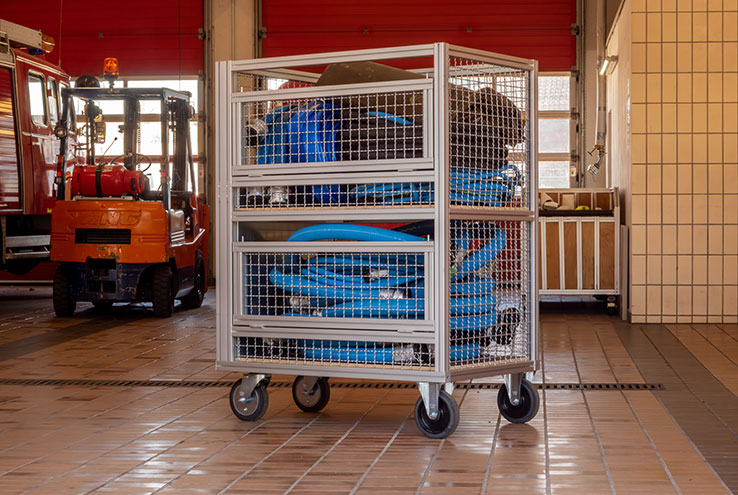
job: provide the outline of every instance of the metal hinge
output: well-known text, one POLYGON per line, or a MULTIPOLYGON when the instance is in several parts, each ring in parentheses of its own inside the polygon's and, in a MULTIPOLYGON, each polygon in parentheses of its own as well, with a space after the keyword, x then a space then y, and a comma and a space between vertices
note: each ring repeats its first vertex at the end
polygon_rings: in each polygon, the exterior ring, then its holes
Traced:
POLYGON ((258 30, 258 37, 259 39, 263 39, 267 37, 267 28, 262 26, 258 30))
POLYGON ((575 23, 572 23, 571 26, 571 34, 576 36, 580 35, 581 30, 579 25, 575 23))
POLYGON ((198 39, 200 40, 204 40, 207 38, 207 34, 204 28, 200 27, 197 32, 198 34, 198 39))

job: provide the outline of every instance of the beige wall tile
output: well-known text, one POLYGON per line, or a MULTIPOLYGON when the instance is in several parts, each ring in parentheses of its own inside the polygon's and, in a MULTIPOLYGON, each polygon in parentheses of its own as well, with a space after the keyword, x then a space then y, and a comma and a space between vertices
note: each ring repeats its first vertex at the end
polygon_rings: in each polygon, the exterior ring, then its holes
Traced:
POLYGON ((635 324, 638 323, 646 323, 646 318, 644 315, 640 315, 632 314, 630 321, 635 324))
POLYGON ((703 133, 707 132, 707 103, 696 103, 692 105, 692 132, 699 133, 703 133))
POLYGON ((682 73, 690 73, 692 70, 692 52, 691 43, 677 43, 677 72, 682 73))
POLYGON ((708 256, 708 285, 719 285, 723 283, 723 256, 719 255, 715 255, 711 256, 708 256))
POLYGON ((712 133, 719 132, 723 132, 723 103, 709 103, 707 106, 707 131, 712 133))
POLYGON ((692 73, 692 90, 691 101, 696 102, 707 102, 707 73, 692 73))
POLYGON ((646 14, 642 13, 634 12, 631 17, 632 37, 632 42, 646 42, 646 14))
POLYGON ((738 41, 738 12, 723 12, 723 39, 726 41, 738 41))
POLYGON ((723 257, 723 275, 724 283, 728 285, 734 285, 738 284, 738 256, 732 255, 727 255, 723 257))
POLYGON ((677 102, 686 102, 691 103, 693 99, 692 96, 692 73, 681 73, 681 72, 677 74, 677 102))
MULTIPOLYGON (((677 15, 677 40, 680 42, 690 42, 692 39, 692 16, 691 12, 679 12, 677 15)), ((636 26, 635 13, 633 16, 633 29, 635 32, 636 26)), ((636 37, 634 33, 634 42, 636 37)), ((640 16, 641 14, 636 14, 640 16)))
POLYGON ((647 243, 647 254, 661 254, 661 226, 657 225, 649 225, 646 227, 647 243))
POLYGON ((678 103, 677 106, 677 131, 680 133, 687 133, 692 132, 692 119, 693 121, 692 112, 692 103, 678 103))
POLYGON ((646 43, 646 71, 650 73, 654 73, 661 72, 662 68, 661 61, 661 45, 658 43, 646 43))
MULTIPOLYGON (((723 73, 723 93, 725 102, 734 102, 738 101, 738 73, 723 73)), ((714 74, 716 81, 719 77, 719 74, 714 74)))
POLYGON ((633 73, 646 73, 646 43, 633 43, 632 48, 632 61, 631 61, 633 73))
POLYGON ((692 286, 679 286, 677 289, 677 303, 678 307, 677 310, 679 315, 692 315, 692 286))
POLYGON ((631 5, 631 12, 645 12, 646 10, 646 0, 632 0, 631 5))
POLYGON ((646 224, 646 195, 633 195, 631 199, 631 220, 633 225, 646 224))
POLYGON ((664 315, 676 315, 677 301, 677 295, 676 286, 672 285, 665 285, 662 289, 662 311, 664 315))
POLYGON ((722 134, 723 144, 723 161, 726 163, 738 163, 738 134, 722 134))
POLYGON ((662 254, 677 254, 677 225, 663 225, 662 228, 662 240, 663 238, 662 254))
POLYGON ((661 0, 646 0, 646 10, 650 12, 660 12, 662 8, 662 4, 661 0))
POLYGON ((723 16, 722 12, 709 12, 707 18, 707 35, 709 41, 722 41, 723 37, 723 16))
POLYGON ((631 289, 631 313, 634 315, 645 315, 646 309, 646 286, 634 285, 631 289))
MULTIPOLYGON (((672 164, 666 164, 662 166, 662 191, 665 193, 676 193, 677 191, 676 187, 677 175, 677 166, 672 164)), ((669 136, 665 135, 664 143, 665 147, 668 143, 666 138, 669 136)), ((676 142, 674 138, 674 144, 676 142)), ((673 151, 674 147, 671 148, 673 151)), ((674 155, 674 159, 676 158, 674 155)))
POLYGON ((710 72, 719 72, 723 70, 723 52, 722 54, 723 47, 723 43, 708 43, 707 54, 707 70, 710 72))
POLYGON ((706 11, 707 9, 707 0, 693 0, 692 7, 692 11, 706 11))
POLYGON ((708 232, 707 225, 693 225, 693 241, 692 248, 695 255, 707 254, 708 251, 707 246, 707 234, 708 232))
POLYGON ((677 244, 678 254, 692 254, 692 233, 693 227, 690 225, 679 225, 677 228, 677 244))
POLYGON ((661 18, 662 16, 660 12, 654 13, 649 12, 647 15, 647 22, 646 26, 647 32, 647 41, 650 43, 657 43, 662 41, 662 29, 661 18))
MULTIPOLYGON (((677 224, 677 195, 662 195, 662 220, 663 224, 677 224)), ((674 248, 676 245, 676 234, 673 240, 674 248)), ((666 238, 665 241, 666 244, 666 238)))
POLYGON ((721 163, 723 160, 723 134, 709 134, 707 146, 708 146, 708 162, 713 163, 721 163))
POLYGON ((647 214, 647 224, 661 224, 662 219, 661 210, 661 196, 656 194, 649 194, 646 196, 647 214))
POLYGON ((646 76, 646 80, 647 90, 646 88, 648 102, 662 102, 662 88, 661 73, 648 73, 646 76))
POLYGON ((680 285, 692 285, 692 255, 678 255, 677 258, 677 283, 680 285))
POLYGON ((708 253, 711 255, 722 255, 723 251, 723 225, 708 225, 708 253))
POLYGON ((687 134, 677 134, 677 159, 679 164, 686 163, 692 163, 692 139, 691 135, 687 134))
POLYGON ((722 164, 708 164, 708 193, 713 194, 722 193, 723 189, 723 168, 722 164))
POLYGON ((682 11, 684 11, 691 12, 692 8, 692 0, 677 0, 677 10, 681 12, 682 11))
POLYGON ((723 103, 723 83, 725 78, 725 101, 734 101, 730 96, 730 91, 735 88, 735 79, 731 78, 731 74, 713 73, 709 73, 707 76, 707 82, 708 86, 707 93, 708 102, 716 102, 723 103), (731 84, 730 88, 727 87, 731 84))
POLYGON ((677 4, 676 0, 663 0, 662 3, 662 9, 661 7, 662 12, 674 12, 677 10, 676 5, 677 4))
POLYGON ((738 43, 733 42, 731 43, 725 43, 721 44, 722 49, 723 65, 723 70, 728 71, 734 71, 738 70, 738 43))
POLYGON ((692 17, 692 40, 696 42, 703 41, 707 41, 707 14, 703 12, 693 12, 692 17))
MULTIPOLYGON (((708 193, 707 184, 707 164, 696 164, 692 166, 693 178, 693 191, 695 194, 704 193, 708 193)), ((706 142, 702 145, 702 146, 706 146, 706 142)), ((700 142, 696 140, 695 143, 700 142)), ((702 158, 707 158, 705 157, 699 157, 702 158)))
POLYGON ((646 254, 646 229, 645 225, 633 225, 631 229, 631 252, 634 254, 646 254))
POLYGON ((661 311, 661 285, 649 285, 645 287, 647 292, 646 297, 647 315, 660 315, 661 311))
POLYGON ((646 256, 642 255, 633 255, 631 258, 631 283, 637 285, 642 285, 646 283, 646 256))
MULTIPOLYGON (((675 133, 677 130, 677 123, 676 104, 672 103, 670 104, 663 104, 662 107, 663 118, 662 127, 662 133, 675 133)), ((664 143, 664 148, 663 153, 669 153, 666 149, 666 143, 664 143)), ((674 144, 675 142, 675 136, 674 138, 674 144)))
POLYGON ((677 256, 672 255, 662 256, 662 283, 666 285, 676 285, 677 281, 677 256))
POLYGON ((633 103, 631 106, 631 129, 634 134, 646 132, 646 104, 641 104, 633 103))
POLYGON ((708 297, 707 295, 708 314, 714 316, 722 314, 723 292, 722 286, 711 286, 707 288, 708 297))
MULTIPOLYGON (((661 105, 659 104, 646 104, 647 110, 647 116, 646 133, 661 133, 661 122, 662 118, 661 105)), ((660 153, 660 146, 659 151, 660 153)))
POLYGON ((738 225, 725 225, 723 229, 724 243, 723 253, 727 254, 732 255, 738 254, 738 225))
POLYGON ((706 285, 708 280, 708 276, 707 271, 708 267, 706 255, 695 255, 692 260, 693 268, 693 272, 692 276, 693 280, 693 284, 701 284, 706 285))
POLYGON ((709 11, 722 11, 723 9, 723 0, 708 0, 707 9, 709 11))
MULTIPOLYGON (((724 315, 738 315, 738 286, 724 286, 723 291, 723 311, 724 315)), ((728 318, 723 320, 727 323, 729 322, 728 318)), ((732 323, 737 321, 735 319, 731 319, 732 323)))
MULTIPOLYGON (((707 134, 693 134, 692 139, 693 139, 692 150, 692 158, 694 162, 702 164, 708 162, 707 134)), ((706 192, 706 170, 705 173, 705 187, 704 191, 706 192)), ((702 191, 695 189, 695 192, 702 192, 702 191)), ((706 168, 706 165, 703 166, 706 168)))
POLYGON ((693 315, 706 315, 707 311, 707 286, 692 286, 692 303, 693 307, 692 312, 693 315))
POLYGON ((692 72, 707 72, 707 43, 693 43, 692 46, 692 72))
POLYGON ((657 255, 648 255, 647 258, 647 285, 661 285, 661 256, 657 255))
POLYGON ((718 224, 722 223, 723 219, 723 196, 720 194, 712 194, 708 196, 708 223, 713 224, 718 224))
POLYGON ((677 222, 680 224, 691 224, 693 219, 692 210, 693 212, 692 199, 692 195, 679 195, 677 199, 677 222))
POLYGON ((734 164, 726 163, 723 167, 724 180, 723 183, 723 192, 730 194, 738 193, 738 164, 734 164))
MULTIPOLYGON (((632 194, 642 194, 646 192, 646 165, 637 164, 633 164, 631 171, 631 190, 632 194)), ((720 179, 722 184, 722 168, 720 171, 720 179)))
POLYGON ((738 224, 738 195, 733 194, 723 195, 724 208, 723 221, 726 224, 738 224))
POLYGON ((738 104, 734 103, 725 103, 723 106, 723 118, 724 132, 733 133, 738 132, 738 104))
POLYGON ((631 138, 632 154, 632 159, 633 163, 638 164, 646 164, 646 134, 633 134, 631 138))
POLYGON ((676 30, 676 13, 661 13, 661 41, 666 42, 672 42, 676 41, 677 37, 676 30))
MULTIPOLYGON (((673 73, 677 72, 677 47, 676 43, 662 43, 662 73, 673 73)), ((722 52, 719 53, 722 59, 722 52)))
MULTIPOLYGON (((651 166, 647 167, 650 169, 654 168, 658 168, 661 162, 661 152, 662 148, 661 143, 661 134, 647 134, 647 163, 651 166)), ((659 179, 659 192, 660 190, 660 177, 659 179)))

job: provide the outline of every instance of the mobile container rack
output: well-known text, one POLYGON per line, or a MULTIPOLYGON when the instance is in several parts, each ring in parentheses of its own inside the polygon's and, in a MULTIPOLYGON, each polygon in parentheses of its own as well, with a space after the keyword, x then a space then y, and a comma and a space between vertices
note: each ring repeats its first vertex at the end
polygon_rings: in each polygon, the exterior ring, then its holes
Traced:
POLYGON ((524 424, 538 413, 538 392, 529 380, 539 365, 536 272, 537 198, 536 147, 537 62, 444 44, 435 44, 216 63, 217 368, 245 373, 231 388, 230 405, 237 418, 254 421, 263 415, 268 405, 267 385, 272 374, 296 375, 292 391, 297 406, 308 412, 320 411, 329 401, 329 377, 415 381, 421 394, 415 407, 416 424, 427 437, 443 438, 454 432, 460 415, 451 393, 455 382, 497 375, 505 376, 496 401, 503 417, 524 424))

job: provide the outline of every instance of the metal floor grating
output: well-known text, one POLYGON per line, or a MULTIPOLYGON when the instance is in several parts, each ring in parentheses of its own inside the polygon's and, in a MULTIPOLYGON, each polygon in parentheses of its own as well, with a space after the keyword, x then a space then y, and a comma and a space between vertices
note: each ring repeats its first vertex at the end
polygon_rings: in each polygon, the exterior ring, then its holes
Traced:
MULTIPOLYGON (((21 378, 13 379, 0 379, 0 385, 43 386, 143 387, 167 387, 171 388, 184 387, 204 388, 215 387, 231 387, 234 381, 154 380, 123 380, 101 379, 25 379, 21 378)), ((610 390, 614 391, 625 390, 664 390, 664 384, 640 383, 548 383, 544 384, 535 384, 538 389, 551 390, 610 390)), ((331 382, 331 388, 370 389, 403 389, 416 388, 416 383, 400 382, 373 382, 331 382)), ((466 390, 499 389, 502 384, 496 383, 458 383, 455 388, 466 390)), ((292 386, 292 382, 282 381, 276 381, 269 384, 269 388, 287 388, 292 386)))

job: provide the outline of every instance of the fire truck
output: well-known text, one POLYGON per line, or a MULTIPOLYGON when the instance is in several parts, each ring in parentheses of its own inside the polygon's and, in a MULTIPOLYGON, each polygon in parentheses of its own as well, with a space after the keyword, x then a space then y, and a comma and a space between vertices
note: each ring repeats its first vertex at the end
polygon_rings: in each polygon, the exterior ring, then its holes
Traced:
POLYGON ((54 133, 55 126, 61 119, 60 91, 70 86, 70 77, 57 66, 43 59, 43 54, 53 51, 54 40, 38 31, 0 19, 0 269, 16 273, 26 273, 38 263, 49 259, 50 245, 51 215, 55 202, 55 180, 59 142, 54 133))

